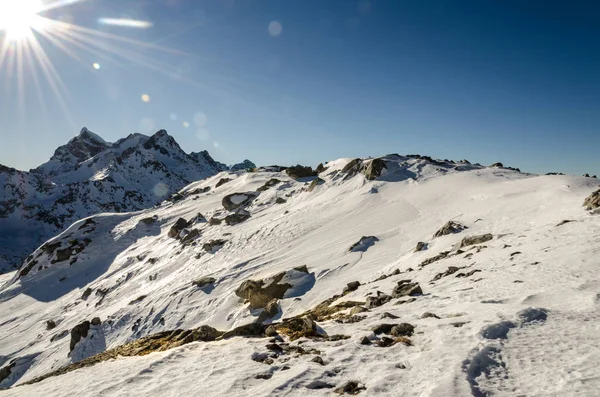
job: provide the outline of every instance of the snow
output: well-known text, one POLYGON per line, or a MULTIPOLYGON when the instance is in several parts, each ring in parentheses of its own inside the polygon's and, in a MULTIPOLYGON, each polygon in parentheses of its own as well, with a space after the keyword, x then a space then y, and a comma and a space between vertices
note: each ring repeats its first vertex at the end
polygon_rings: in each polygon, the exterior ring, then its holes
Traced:
POLYGON ((350 158, 327 163, 328 169, 319 176, 326 182, 310 193, 306 183, 292 180, 284 173, 262 172, 235 174, 231 181, 214 190, 223 173, 189 185, 184 192, 211 186, 211 192, 187 196, 177 203, 165 202, 155 208, 131 213, 94 215, 94 231, 80 220, 51 241, 66 245, 71 240, 91 239, 72 265, 68 261, 52 263, 55 257, 36 250, 37 266, 24 278, 13 274, 0 291, 0 368, 19 358, 21 369, 0 384, 6 396, 189 395, 284 396, 331 395, 331 389, 314 389, 327 384, 338 387, 353 379, 367 386, 360 395, 453 397, 474 396, 595 396, 600 388, 600 308, 598 271, 600 248, 600 218, 584 211, 582 201, 597 187, 592 179, 570 176, 538 176, 510 170, 472 166, 463 171, 413 158, 389 155, 387 172, 378 180, 368 181, 360 174, 345 180, 339 173, 350 158), (225 331, 254 320, 256 316, 233 292, 245 280, 266 278, 287 271, 283 281, 294 285, 280 302, 282 319, 298 315, 341 292, 348 282, 360 281, 361 286, 337 301, 362 301, 380 291, 389 295, 398 281, 408 278, 422 286, 423 294, 408 304, 402 297, 358 315, 366 318, 357 323, 318 322, 318 326, 329 335, 344 334, 351 338, 334 342, 302 340, 291 343, 320 350, 325 366, 311 361, 315 355, 285 355, 267 365, 251 359, 266 352, 267 339, 236 338, 212 342, 197 342, 163 352, 111 360, 30 385, 16 386, 101 350, 161 331, 210 325, 225 331), (208 219, 225 213, 220 202, 225 195, 255 190, 274 177, 284 182, 261 193, 247 208, 252 217, 235 226, 195 224, 202 231, 198 244, 185 246, 166 235, 178 218, 191 219, 200 212, 208 219), (378 324, 405 322, 416 326, 411 346, 377 347, 360 343, 364 336, 377 340, 371 329, 378 324), (50 342, 52 337, 96 316, 103 320, 91 339, 86 337, 69 356, 69 336, 50 342), (480 249, 462 248, 463 252, 421 267, 423 261, 456 246, 464 237, 490 233, 495 237, 480 249), (434 238, 433 233, 449 220, 457 220, 469 227, 460 233, 434 238), (205 275, 217 279, 213 289, 200 290, 190 283, 205 275), (350 247, 366 235, 378 238, 368 249, 351 252, 350 247), (204 252, 202 243, 218 239, 228 241, 215 253, 204 252), (456 273, 431 281, 452 266, 460 268, 456 273), (45 321, 55 319, 58 327, 46 331, 45 321), (413 252, 418 241, 428 243, 425 250, 413 252), (147 225, 139 220, 154 216, 157 222, 147 225), (85 300, 81 296, 88 287, 95 291, 85 300), (420 318, 427 311, 441 318, 420 318), (286 204, 275 204, 276 197, 285 197, 286 204), (455 277, 474 270, 480 270, 469 277, 455 277), (293 269, 306 265, 310 274, 293 269), (403 273, 380 279, 398 269, 403 273), (386 312, 399 317, 381 319, 386 312), (102 297, 97 290, 110 290, 102 297), (270 379, 255 379, 269 373, 270 379))

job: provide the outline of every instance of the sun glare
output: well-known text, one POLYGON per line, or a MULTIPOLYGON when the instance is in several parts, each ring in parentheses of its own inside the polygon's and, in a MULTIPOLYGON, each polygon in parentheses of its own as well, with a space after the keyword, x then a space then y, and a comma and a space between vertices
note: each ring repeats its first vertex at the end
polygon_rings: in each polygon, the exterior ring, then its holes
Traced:
POLYGON ((4 33, 6 38, 10 41, 19 41, 27 38, 32 33, 32 28, 36 28, 36 21, 38 21, 38 13, 42 10, 43 6, 41 0, 0 0, 0 31, 4 33))

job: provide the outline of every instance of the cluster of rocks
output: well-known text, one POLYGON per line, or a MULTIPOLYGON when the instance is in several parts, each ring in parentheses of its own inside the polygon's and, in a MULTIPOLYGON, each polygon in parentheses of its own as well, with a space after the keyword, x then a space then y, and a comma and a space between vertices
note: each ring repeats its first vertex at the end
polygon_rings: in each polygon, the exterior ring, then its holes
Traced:
POLYGON ((374 180, 381 176, 387 167, 386 163, 383 159, 379 158, 373 159, 367 159, 365 160, 358 158, 352 160, 342 168, 341 173, 346 174, 346 178, 350 178, 359 173, 361 173, 365 176, 367 180, 374 180))
POLYGON ((594 192, 584 200, 584 206, 586 210, 593 211, 597 211, 600 207, 600 189, 594 192))

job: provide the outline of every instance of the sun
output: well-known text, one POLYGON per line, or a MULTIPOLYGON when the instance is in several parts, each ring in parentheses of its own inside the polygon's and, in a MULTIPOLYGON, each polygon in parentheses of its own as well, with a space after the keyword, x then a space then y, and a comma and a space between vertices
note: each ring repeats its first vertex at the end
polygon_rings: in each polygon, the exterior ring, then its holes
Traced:
POLYGON ((5 38, 9 41, 20 41, 28 38, 40 19, 38 14, 43 8, 42 0, 0 0, 0 32, 4 32, 5 38))

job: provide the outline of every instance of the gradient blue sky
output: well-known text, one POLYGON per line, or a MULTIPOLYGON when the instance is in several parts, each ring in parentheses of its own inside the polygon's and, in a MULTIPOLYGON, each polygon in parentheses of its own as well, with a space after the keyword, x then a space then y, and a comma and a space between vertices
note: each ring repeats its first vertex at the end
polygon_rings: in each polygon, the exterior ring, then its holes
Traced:
POLYGON ((71 98, 66 100, 71 118, 63 111, 48 84, 41 80, 47 111, 42 110, 31 75, 25 74, 24 107, 19 107, 14 74, 9 85, 6 70, 0 72, 0 163, 28 170, 47 160, 56 148, 78 133, 84 125, 111 142, 134 132, 150 134, 164 127, 187 152, 207 149, 217 160, 232 164, 248 158, 259 164, 313 164, 341 157, 377 156, 389 153, 417 153, 439 158, 462 159, 488 164, 498 161, 530 172, 600 173, 600 1, 448 0, 406 1, 272 0, 87 0, 47 12, 46 16, 125 37, 153 43, 182 53, 125 45, 126 54, 149 56, 164 72, 146 68, 131 61, 102 59, 106 51, 95 54, 75 49, 83 63, 71 59, 43 38, 39 40, 62 78, 71 98), (137 19, 154 23, 150 29, 136 29, 98 24, 100 17, 137 19), (275 37, 269 33, 269 23, 279 21, 283 31, 275 37), (151 96, 148 104, 141 100, 142 93, 151 96), (100 70, 92 69, 93 62, 100 63, 100 70))

